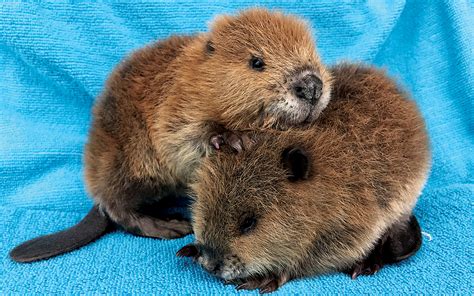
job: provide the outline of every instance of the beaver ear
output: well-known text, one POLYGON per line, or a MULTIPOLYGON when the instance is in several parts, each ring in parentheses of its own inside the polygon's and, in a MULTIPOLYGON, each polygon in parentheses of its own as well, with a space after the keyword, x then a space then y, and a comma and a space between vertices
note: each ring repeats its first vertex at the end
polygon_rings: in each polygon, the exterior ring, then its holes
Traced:
POLYGON ((283 151, 282 156, 282 162, 283 166, 288 172, 288 181, 294 182, 300 180, 304 180, 308 178, 309 172, 309 160, 306 153, 303 149, 299 148, 288 148, 283 151))

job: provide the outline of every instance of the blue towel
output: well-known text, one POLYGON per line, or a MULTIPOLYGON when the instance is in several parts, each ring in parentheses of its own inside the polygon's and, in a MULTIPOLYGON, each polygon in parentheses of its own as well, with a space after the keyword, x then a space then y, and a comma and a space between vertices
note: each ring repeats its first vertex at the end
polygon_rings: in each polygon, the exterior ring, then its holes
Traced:
MULTIPOLYGON (((91 107, 109 72, 129 52, 153 40, 174 34, 204 31, 209 20, 215 15, 255 5, 255 1, 241 1, 192 3, 187 1, 125 4, 52 4, 0 3, 0 227, 1 239, 0 294, 65 293, 69 294, 98 293, 214 294, 234 293, 234 287, 224 285, 190 262, 177 259, 174 254, 183 245, 193 240, 192 236, 176 240, 166 241, 137 237, 121 232, 112 233, 81 249, 49 260, 30 264, 16 264, 7 257, 8 250, 22 241, 68 227, 79 221, 92 206, 84 190, 81 160, 91 118, 91 107)), ((364 4, 337 4, 330 0, 281 2, 275 1, 258 1, 261 6, 280 9, 303 16, 311 22, 323 60, 330 65, 342 59, 368 62, 384 67, 413 94, 426 120, 433 151, 433 166, 429 181, 417 205, 415 212, 426 235, 420 252, 405 262, 383 269, 374 276, 360 278, 354 281, 344 274, 333 274, 292 281, 278 290, 280 294, 389 293, 452 293, 471 294, 474 290, 473 276, 474 118, 474 21, 473 3, 468 1, 368 1, 364 4)))

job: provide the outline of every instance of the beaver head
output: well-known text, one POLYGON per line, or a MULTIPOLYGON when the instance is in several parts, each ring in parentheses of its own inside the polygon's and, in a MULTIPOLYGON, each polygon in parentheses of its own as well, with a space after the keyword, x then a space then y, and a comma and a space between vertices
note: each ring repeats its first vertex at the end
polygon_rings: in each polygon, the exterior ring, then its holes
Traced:
POLYGON ((330 98, 331 77, 318 56, 312 34, 306 22, 296 17, 262 9, 250 9, 242 12, 236 16, 219 16, 213 23, 204 47, 206 58, 201 65, 207 79, 206 84, 213 86, 209 88, 216 91, 210 95, 216 96, 208 104, 215 104, 223 123, 237 129, 243 129, 251 127, 269 127, 279 129, 284 129, 301 123, 314 121, 326 106, 330 98))

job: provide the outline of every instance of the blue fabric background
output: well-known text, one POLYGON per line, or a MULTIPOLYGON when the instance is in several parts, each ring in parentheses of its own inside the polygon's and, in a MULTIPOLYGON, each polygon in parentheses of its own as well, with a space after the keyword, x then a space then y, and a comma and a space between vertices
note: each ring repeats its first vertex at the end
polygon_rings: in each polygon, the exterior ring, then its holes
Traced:
MULTIPOLYGON (((81 163, 82 152, 91 118, 90 109, 110 70, 131 50, 158 38, 163 38, 175 33, 187 33, 206 30, 206 24, 214 15, 253 5, 255 1, 204 2, 198 3, 160 1, 156 3, 114 4, 0 4, 0 228, 1 238, 0 295, 10 292, 27 293, 142 293, 175 294, 203 293, 210 294, 234 293, 233 287, 224 285, 187 261, 177 259, 173 254, 183 245, 193 240, 191 236, 173 241, 163 241, 136 237, 123 233, 115 232, 75 252, 34 264, 18 264, 7 259, 8 250, 22 241, 68 227, 81 219, 92 205, 84 190, 81 163)), ((339 4, 328 1, 293 1, 284 3, 276 0, 258 2, 264 6, 281 8, 311 20, 323 60, 330 64, 343 59, 367 61, 388 68, 389 72, 412 93, 426 119, 432 144, 434 161, 431 176, 415 210, 423 230, 431 235, 432 241, 425 239, 421 251, 411 259, 397 266, 385 268, 375 276, 358 278, 355 282, 341 273, 294 281, 280 289, 278 293, 454 293, 472 294, 474 290, 473 221, 474 173, 474 22, 473 3, 466 1, 370 1, 360 5, 339 4)))

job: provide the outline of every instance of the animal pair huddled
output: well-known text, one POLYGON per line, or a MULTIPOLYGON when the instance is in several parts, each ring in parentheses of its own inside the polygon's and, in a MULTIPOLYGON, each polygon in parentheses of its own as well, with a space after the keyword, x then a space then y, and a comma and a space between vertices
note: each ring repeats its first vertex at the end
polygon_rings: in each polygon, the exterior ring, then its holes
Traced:
POLYGON ((136 51, 115 69, 94 109, 94 119, 85 153, 86 185, 96 204, 79 224, 65 231, 31 240, 14 249, 10 254, 15 261, 28 262, 47 258, 75 249, 96 239, 116 224, 136 235, 168 239, 181 237, 194 231, 196 242, 180 249, 177 255, 192 257, 208 271, 242 289, 258 289, 262 292, 271 292, 291 279, 331 271, 345 271, 354 276, 374 273, 385 264, 397 262, 415 253, 421 244, 420 229, 412 210, 427 177, 430 159, 426 130, 416 106, 397 85, 381 71, 361 65, 342 64, 327 69, 321 62, 306 23, 296 17, 260 9, 251 9, 234 16, 221 16, 215 20, 209 32, 187 37, 171 37, 136 51), (182 219, 165 219, 149 209, 161 200, 187 193, 193 195, 192 222, 182 219))

